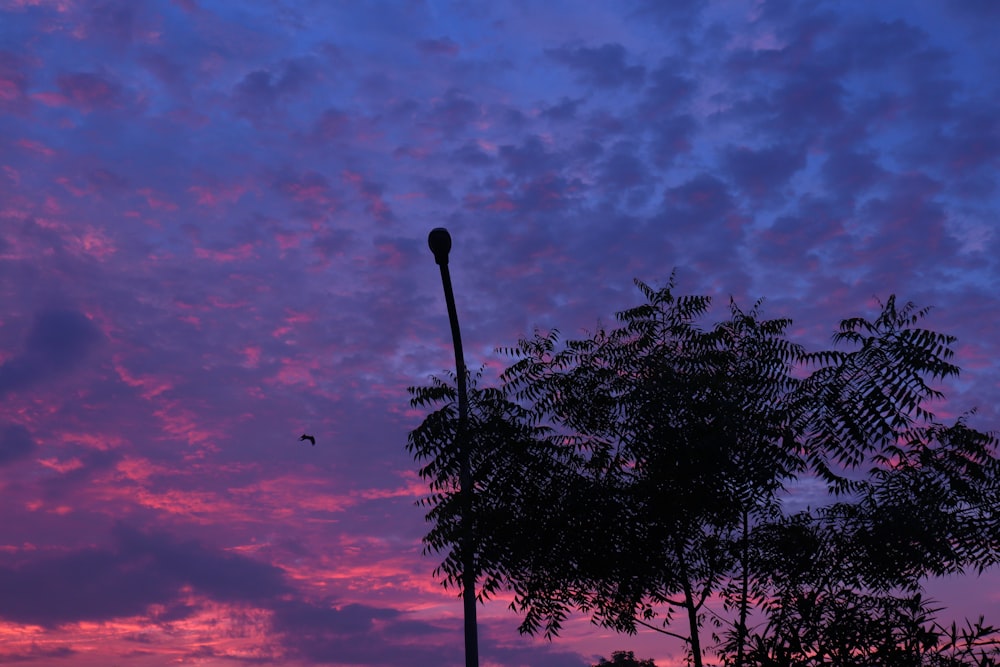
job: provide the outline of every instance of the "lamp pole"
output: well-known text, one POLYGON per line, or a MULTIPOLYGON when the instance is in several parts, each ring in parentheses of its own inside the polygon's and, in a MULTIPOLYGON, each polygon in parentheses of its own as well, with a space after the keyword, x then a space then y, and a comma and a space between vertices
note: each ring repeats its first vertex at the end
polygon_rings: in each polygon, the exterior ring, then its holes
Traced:
POLYGON ((429 233, 428 244, 440 269, 441 276, 451 329, 455 355, 459 410, 459 421, 456 438, 460 466, 459 489, 462 510, 460 544, 461 553, 466 667, 479 667, 476 611, 476 579, 471 510, 473 489, 469 451, 467 440, 468 407, 466 371, 456 307, 448 265, 448 257, 452 244, 449 232, 444 227, 437 227, 429 233))

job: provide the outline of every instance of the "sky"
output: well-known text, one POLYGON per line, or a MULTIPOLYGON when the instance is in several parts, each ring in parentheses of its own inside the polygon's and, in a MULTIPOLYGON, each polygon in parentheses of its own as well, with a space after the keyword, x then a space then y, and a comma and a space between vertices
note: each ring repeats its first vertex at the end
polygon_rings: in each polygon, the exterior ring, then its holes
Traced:
MULTIPOLYGON (((926 326, 956 335, 961 378, 947 384, 942 419, 979 406, 971 424, 986 431, 1000 427, 1000 233, 1000 79, 999 4, 991 0, 767 1, 604 1, 0 0, 0 664, 85 666, 396 665, 445 667, 462 663, 461 603, 433 578, 435 557, 421 555, 425 485, 405 448, 407 433, 423 419, 405 391, 454 364, 440 276, 425 242, 430 229, 445 225, 454 239, 450 265, 469 366, 493 372, 506 362, 495 350, 541 327, 579 336, 641 300, 632 279, 662 285, 676 268, 678 292, 714 295, 721 320, 730 296, 747 306, 763 296, 765 316, 794 318, 793 337, 813 347, 826 346, 840 318, 876 313, 875 299, 892 295, 933 308, 926 326)), ((522 637, 502 595, 479 610, 483 667, 584 667, 620 648, 674 666, 681 654, 660 635, 616 636, 575 617, 555 642, 522 637)), ((936 596, 966 613, 1000 622, 1000 574, 933 583, 936 596)))

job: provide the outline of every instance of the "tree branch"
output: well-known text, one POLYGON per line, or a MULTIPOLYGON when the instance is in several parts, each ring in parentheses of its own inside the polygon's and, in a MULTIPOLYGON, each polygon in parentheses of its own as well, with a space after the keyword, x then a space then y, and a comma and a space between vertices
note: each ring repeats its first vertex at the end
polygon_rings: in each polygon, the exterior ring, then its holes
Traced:
POLYGON ((690 643, 690 638, 666 630, 645 622, 639 619, 633 619, 635 623, 637 623, 647 628, 655 631, 681 640, 687 643, 690 643))

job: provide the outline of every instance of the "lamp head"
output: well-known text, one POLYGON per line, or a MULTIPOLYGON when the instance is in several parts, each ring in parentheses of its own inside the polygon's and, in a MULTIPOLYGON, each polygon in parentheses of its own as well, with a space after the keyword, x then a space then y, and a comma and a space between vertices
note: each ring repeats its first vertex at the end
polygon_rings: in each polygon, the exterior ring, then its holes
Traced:
POLYGON ((435 262, 439 265, 448 265, 448 257, 452 244, 449 232, 444 227, 439 227, 431 230, 428 237, 428 245, 434 256, 435 262))

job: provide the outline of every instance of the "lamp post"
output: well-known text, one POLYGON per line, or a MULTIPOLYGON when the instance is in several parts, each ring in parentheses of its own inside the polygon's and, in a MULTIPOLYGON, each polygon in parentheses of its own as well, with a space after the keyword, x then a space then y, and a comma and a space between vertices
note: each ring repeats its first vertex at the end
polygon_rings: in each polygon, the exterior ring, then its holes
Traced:
POLYGON ((476 613, 476 577, 471 515, 473 488, 468 444, 466 440, 468 417, 467 379, 459 325, 448 264, 448 257, 452 244, 449 232, 443 227, 432 229, 428 237, 428 244, 440 269, 443 287, 450 323, 455 355, 459 410, 459 422, 456 437, 460 467, 459 490, 462 512, 461 522, 460 549, 462 556, 462 577, 466 667, 478 667, 478 643, 476 613))

